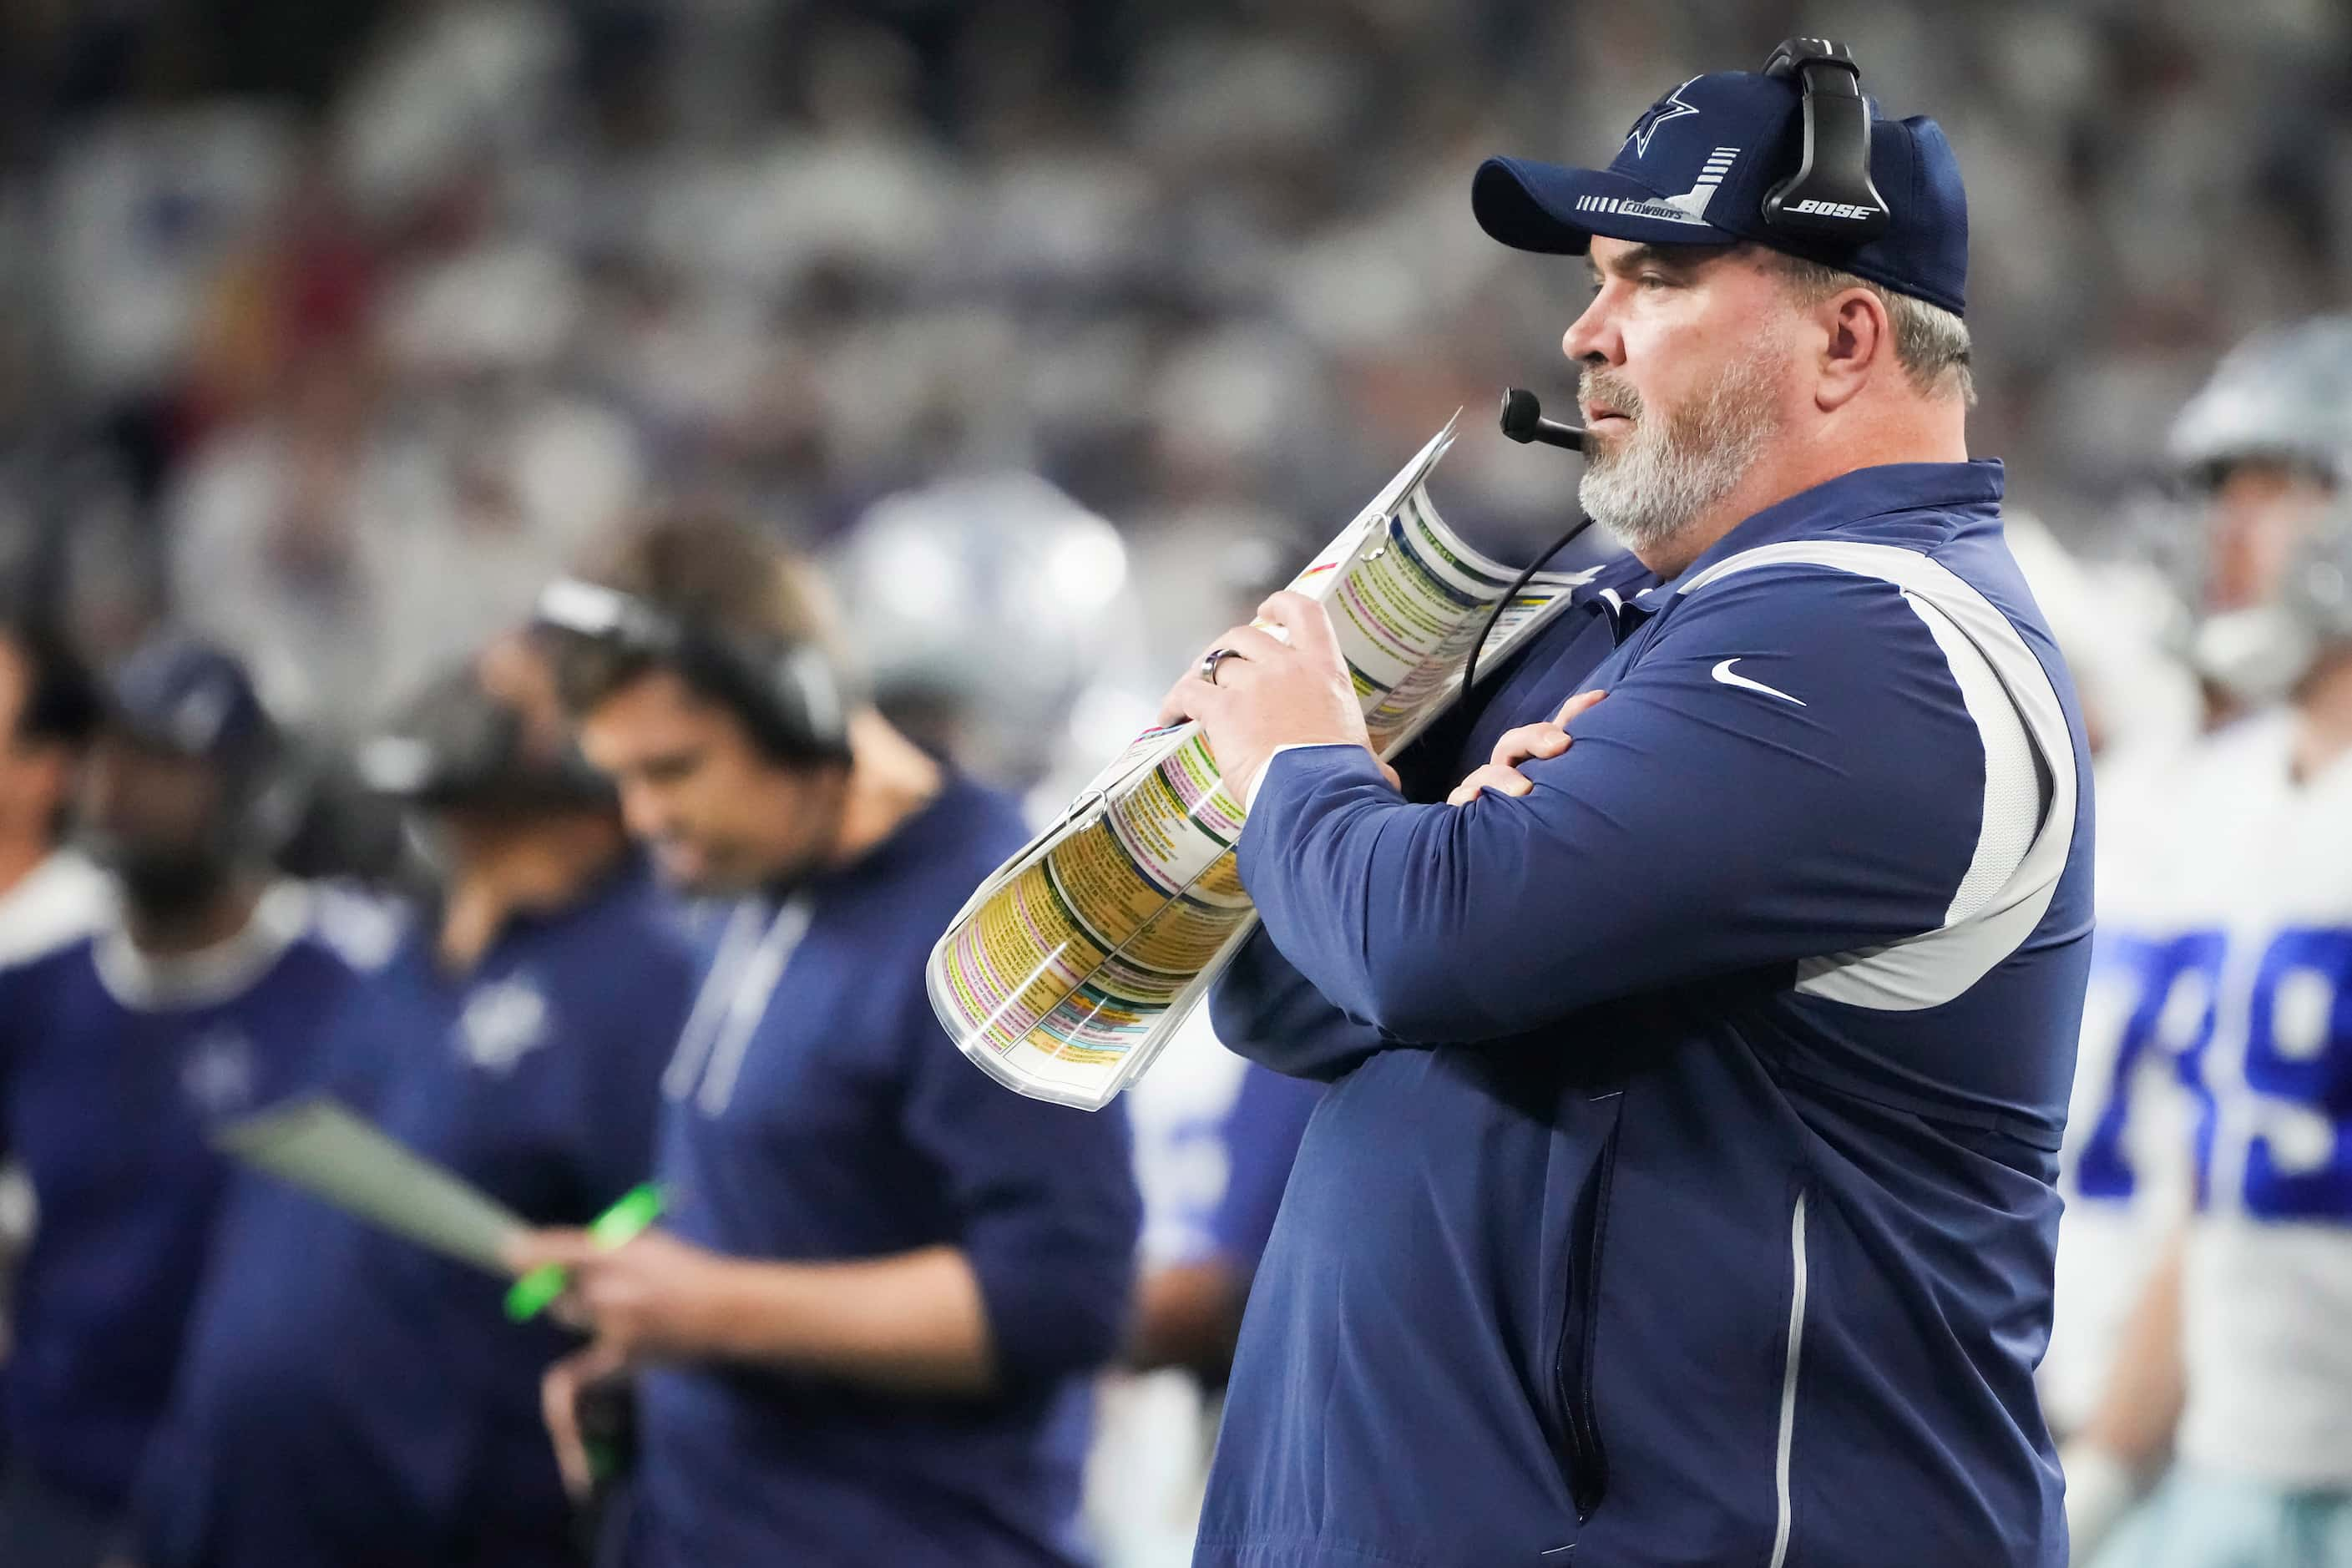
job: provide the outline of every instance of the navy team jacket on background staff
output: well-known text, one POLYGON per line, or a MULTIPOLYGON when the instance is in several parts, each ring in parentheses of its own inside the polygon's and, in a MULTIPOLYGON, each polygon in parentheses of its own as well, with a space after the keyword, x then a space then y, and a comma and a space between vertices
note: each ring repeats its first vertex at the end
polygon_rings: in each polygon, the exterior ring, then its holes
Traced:
POLYGON ((6 1152, 26 1168, 39 1203, 36 1237, 14 1279, 14 1346, 4 1373, 9 1463, 100 1515, 124 1508, 153 1427, 166 1404, 227 1170, 205 1141, 214 1124, 278 1099, 303 1076, 321 1026, 352 982, 350 963, 317 934, 320 897, 289 881, 265 893, 245 933, 184 961, 147 961, 114 923, 0 975, 0 1097, 6 1152))
POLYGON ((1414 797, 1432 799, 1484 761, 1503 729, 1549 716, 1578 689, 1606 689, 1560 758, 1522 765, 1534 791, 1456 807, 1403 805, 1359 749, 1292 749, 1269 763, 1239 847, 1266 932, 1215 997, 1219 1036, 1269 1066, 1335 1079, 1307 1131, 1246 1319, 1196 1560, 1213 1568, 1555 1563, 1804 1564, 1811 1568, 2063 1563, 2060 1477, 2031 1380, 2048 1333, 2058 1203, 2053 1185, 2090 942, 2088 763, 2068 679, 1999 532, 1997 462, 1863 468, 1758 512, 1665 585, 1620 563, 1530 650, 1489 703, 1412 758, 1414 797))
MULTIPOLYGON (((573 1562, 569 1512, 540 1415, 539 1382, 545 1366, 576 1342, 547 1323, 515 1327, 501 1315, 501 1281, 374 1230, 286 1185, 247 1175, 226 1217, 215 1267, 197 1312, 180 1389, 139 1499, 150 1568, 533 1568, 573 1562)), ((583 1224, 648 1172, 659 1077, 688 1002, 694 963, 674 908, 634 858, 569 910, 510 923, 469 975, 450 977, 437 961, 433 921, 419 920, 384 971, 363 984, 334 1021, 326 1046, 325 1087, 392 1135, 537 1223, 583 1224)))
POLYGON ((1087 1372, 1109 1359, 1123 1324, 1139 1215, 1123 1113, 1078 1114, 1008 1093, 962 1058, 931 1016, 921 976, 929 947, 973 887, 1028 837, 1009 801, 953 777, 940 795, 857 864, 812 879, 785 907, 754 898, 735 911, 669 1075, 657 1172, 674 1204, 666 1222, 687 1240, 743 1258, 823 1261, 888 1255, 946 1242, 963 1248, 978 1279, 1004 1390, 989 1401, 899 1397, 776 1371, 716 1364, 656 1368, 641 1376, 640 1451, 627 1568, 695 1568, 787 1562, 811 1568, 1027 1568, 1081 1561, 1073 1536, 1090 1420, 1087 1372), (757 954, 787 954, 779 976, 757 954))

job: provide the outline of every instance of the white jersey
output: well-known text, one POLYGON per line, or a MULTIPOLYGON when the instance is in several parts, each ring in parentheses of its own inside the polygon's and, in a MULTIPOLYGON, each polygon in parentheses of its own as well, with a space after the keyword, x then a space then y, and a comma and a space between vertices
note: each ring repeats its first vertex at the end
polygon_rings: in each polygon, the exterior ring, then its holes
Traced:
MULTIPOLYGON (((1085 1508, 1104 1568, 1181 1568, 1190 1563, 1216 1419, 1216 1404, 1190 1373, 1171 1369, 1139 1374, 1113 1372, 1099 1385, 1085 1508)), ((1183 1024, 1149 1073, 1127 1092, 1144 1219, 1139 1252, 1143 1270, 1200 1261, 1212 1252, 1209 1223, 1226 1186, 1230 1165, 1219 1132, 1242 1084, 1246 1064, 1218 1043, 1203 1005, 1183 1024)))
POLYGON ((2097 779, 2096 930, 2059 1182, 2065 1204, 2056 1262, 2055 1315, 2052 1342, 2038 1376, 2046 1413, 2061 1437, 2078 1430, 2097 1407, 2106 1387, 2122 1331, 2165 1243, 2190 1206, 2192 1100, 2179 1076, 2211 1001, 2203 973, 2172 963, 2171 934, 2179 914, 2168 906, 2167 873, 2179 861, 2174 844, 2197 826, 2186 817, 2179 786, 2194 753, 2174 745, 2103 762, 2097 779))
POLYGON ((112 906, 110 879, 84 856, 74 850, 55 850, 0 898, 0 968, 38 956, 96 928, 112 906))
POLYGON ((2209 1010, 2182 1005, 2190 1036, 2185 1057, 2198 1102, 2192 1134, 2198 1196, 2184 1283, 2184 1350, 2189 1393, 2178 1447, 2195 1465, 2283 1486, 2352 1487, 2352 1139, 2345 1135, 2352 1116, 2352 755, 2339 757, 2319 777, 2298 783, 2290 776, 2294 717, 2280 710, 2242 721, 2207 742, 2181 782, 2181 806, 2195 829, 2160 868, 2155 905, 2171 919, 2164 946, 2168 966, 2214 999, 2209 1010))

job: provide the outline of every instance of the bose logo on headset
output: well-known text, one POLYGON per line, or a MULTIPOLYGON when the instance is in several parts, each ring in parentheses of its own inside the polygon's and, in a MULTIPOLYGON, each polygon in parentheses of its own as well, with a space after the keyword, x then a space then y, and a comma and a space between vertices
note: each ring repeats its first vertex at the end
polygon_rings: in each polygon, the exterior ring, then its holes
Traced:
POLYGON ((1793 205, 1785 210, 1792 213, 1808 214, 1854 220, 1869 220, 1876 216, 1876 209, 1858 205, 1810 199, 1793 205))

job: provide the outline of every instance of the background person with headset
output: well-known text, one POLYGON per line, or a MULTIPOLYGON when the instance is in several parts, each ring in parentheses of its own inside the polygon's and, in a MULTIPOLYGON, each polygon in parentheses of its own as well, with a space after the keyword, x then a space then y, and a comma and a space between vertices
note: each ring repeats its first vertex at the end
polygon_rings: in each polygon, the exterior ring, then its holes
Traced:
MULTIPOLYGON (((383 968, 366 978, 323 1028, 314 1082, 401 1142, 537 1224, 585 1224, 641 1178, 650 1163, 658 1079, 691 991, 692 953, 677 912, 628 846, 609 786, 573 755, 544 664, 520 637, 432 686, 358 753, 365 780, 408 807, 440 882, 383 968)), ((138 1500, 148 1568, 559 1568, 582 1561, 571 1514, 539 1416, 540 1378, 571 1343, 553 1324, 507 1321, 499 1281, 387 1235, 288 1186, 247 1175, 226 1217, 172 1412, 155 1446, 138 1500)))
POLYGON ((110 712, 86 765, 80 818, 91 848, 116 885, 116 910, 97 930, 0 974, 0 1143, 28 1173, 39 1209, 33 1240, 14 1281, 15 1348, 4 1387, 9 1462, 0 1490, 0 1560, 13 1568, 92 1568, 118 1542, 132 1484, 170 1392, 226 1173, 205 1140, 214 1123, 268 1103, 298 1082, 320 1025, 353 984, 353 968, 321 935, 319 901, 300 884, 271 879, 267 857, 292 814, 277 732, 237 661, 210 647, 166 638, 135 651, 112 681, 110 712))
POLYGON ((543 1234, 517 1253, 517 1267, 557 1261, 576 1270, 572 1309, 597 1337, 548 1383, 548 1416, 575 1482, 586 1481, 573 1405, 583 1383, 635 1368, 641 1408, 631 1504, 608 1532, 608 1560, 635 1568, 762 1562, 958 1568, 1071 1563, 1088 1413, 1087 1373, 1114 1354, 1126 1309, 1139 1213, 1122 1115, 1080 1116, 1004 1093, 959 1056, 935 1023, 921 980, 928 948, 974 886, 1026 837, 1013 802, 949 773, 839 687, 806 570, 730 520, 677 515, 638 531, 601 577, 554 584, 541 600, 587 757, 615 781, 628 824, 685 890, 733 900, 667 1074, 656 1173, 670 1202, 664 1226, 607 1253, 573 1233, 543 1234))

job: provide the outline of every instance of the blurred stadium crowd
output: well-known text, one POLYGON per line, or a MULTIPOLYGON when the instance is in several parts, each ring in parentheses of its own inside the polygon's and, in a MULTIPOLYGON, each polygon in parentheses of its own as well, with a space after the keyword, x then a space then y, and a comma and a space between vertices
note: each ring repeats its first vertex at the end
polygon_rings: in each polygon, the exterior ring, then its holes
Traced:
MULTIPOLYGON (((2019 546, 2111 737, 2193 728, 2193 685, 2157 659, 2163 597, 2066 559, 2148 555, 2151 528, 2189 529, 2164 437, 2224 349, 2256 330, 2342 306, 2352 267, 2352 13, 2320 0, 1823 6, 1273 0, 1167 5, 1137 0, 118 0, 0 11, 0 561, 23 670, 48 658, 25 627, 58 632, 103 669, 163 629, 203 636, 245 661, 266 709, 308 747, 313 795, 289 852, 294 869, 365 889, 336 909, 357 930, 378 892, 427 889, 450 868, 358 781, 357 747, 527 619, 541 586, 634 514, 680 501, 740 515, 833 565, 851 655, 917 739, 1044 807, 1141 723, 1168 672, 1330 533, 1458 406, 1480 422, 1507 381, 1567 395, 1556 337, 1583 301, 1581 278, 1490 244, 1468 219, 1468 174, 1486 153, 1608 148, 1664 79, 1760 58, 1799 26, 1850 41, 1887 105, 1936 115, 1961 153, 1973 208, 1974 451, 2008 460, 2011 501, 2050 525, 2019 546)), ((1108 1568, 1181 1563, 1231 1326, 1307 1104, 1272 1102, 1206 1039, 1132 1098, 1146 1265, 1134 1364, 1099 1402, 1092 1539, 1108 1568)), ((1433 489, 1472 540, 1521 558, 1560 526, 1569 470, 1495 439, 1463 440, 1433 489)), ((534 680, 494 652, 479 677, 542 722, 534 680)), ((0 772, 0 787, 72 792, 0 772)))
MULTIPOLYGON (((1011 467, 1042 473, 1120 527, 1139 559, 1162 658, 1188 651, 1221 573, 1258 584, 1326 534, 1456 405, 1483 413, 1506 380, 1564 386, 1549 351, 1574 292, 1556 269, 1492 247, 1466 220, 1465 174, 1492 150, 1599 146, 1616 137, 1662 78, 1762 54, 1801 20, 1788 5, 1426 5, 1374 0, 1211 5, 576 0, 576 4, 143 0, 8 8, 0 39, 8 107, 0 137, 0 552, 57 585, 89 641, 114 652, 165 611, 237 637, 287 711, 357 721, 509 617, 547 562, 646 493, 728 493, 804 540, 832 538, 877 498, 945 473, 1011 467)), ((2147 473, 2158 430, 2221 348, 2253 326, 2320 308, 2352 264, 2352 114, 2344 11, 2305 0, 1808 7, 1801 25, 1851 38, 1888 104, 1932 109, 1964 152, 1976 225, 1977 447, 2010 460, 2013 494, 2074 539, 2107 529, 2119 489, 2147 473)), ((1444 475, 1449 513, 1498 541, 1548 538, 1559 503, 1556 471, 1486 441, 1464 446, 1444 475)))

